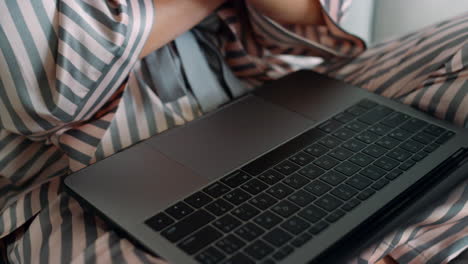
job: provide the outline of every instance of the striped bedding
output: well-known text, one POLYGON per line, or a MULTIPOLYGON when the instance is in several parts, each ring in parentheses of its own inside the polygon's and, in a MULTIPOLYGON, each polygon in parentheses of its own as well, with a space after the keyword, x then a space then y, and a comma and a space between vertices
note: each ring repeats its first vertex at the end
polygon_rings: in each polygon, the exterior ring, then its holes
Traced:
MULTIPOLYGON (((172 101, 163 101, 146 80, 139 54, 151 30, 154 13, 153 0, 38 0, 34 1, 0 0, 0 263, 165 263, 159 259, 147 254, 117 234, 101 219, 83 210, 80 204, 64 192, 61 180, 63 176, 87 166, 139 141, 176 126, 184 124, 202 115, 196 99, 188 93, 172 101)), ((409 105, 461 126, 468 127, 468 13, 398 39, 367 48, 359 38, 343 31, 339 24, 351 0, 321 0, 327 26, 280 25, 258 13, 250 7, 240 9, 230 1, 216 12, 226 28, 220 48, 233 72, 250 88, 292 72, 295 67, 278 56, 284 54, 323 57, 326 61, 315 70, 409 105)), ((400 263, 468 263, 468 180, 434 204, 428 205, 418 215, 349 262, 354 263, 374 263, 388 254, 400 263)))

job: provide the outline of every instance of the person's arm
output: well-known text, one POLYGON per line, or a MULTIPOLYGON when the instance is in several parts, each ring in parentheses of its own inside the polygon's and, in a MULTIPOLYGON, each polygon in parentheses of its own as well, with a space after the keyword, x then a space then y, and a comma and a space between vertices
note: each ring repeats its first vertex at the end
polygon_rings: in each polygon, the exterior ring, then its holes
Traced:
POLYGON ((397 264, 397 262, 390 257, 388 256, 385 257, 376 263, 377 264, 397 264))
POLYGON ((270 18, 280 23, 285 24, 315 25, 320 25, 324 24, 323 16, 321 10, 321 5, 319 0, 247 0, 247 2, 259 11, 270 18))
POLYGON ((183 33, 195 26, 222 4, 226 0, 153 0, 156 8, 156 13, 151 32, 140 55, 141 58, 165 45, 176 38, 183 33))

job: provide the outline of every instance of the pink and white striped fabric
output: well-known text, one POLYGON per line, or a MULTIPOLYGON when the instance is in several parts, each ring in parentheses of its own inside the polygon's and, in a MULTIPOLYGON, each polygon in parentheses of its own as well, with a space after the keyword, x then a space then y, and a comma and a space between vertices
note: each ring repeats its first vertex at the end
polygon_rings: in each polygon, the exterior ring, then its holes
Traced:
MULTIPOLYGON (((29 1, 8 0, 0 2, 0 263, 164 263, 160 259, 149 255, 118 235, 101 219, 83 210, 82 206, 63 191, 61 180, 63 176, 87 166, 151 136, 176 126, 184 124, 202 115, 198 102, 190 93, 171 101, 161 100, 151 83, 146 81, 142 61, 137 59, 151 29, 155 10, 152 0, 45 0, 29 1)), ((323 57, 326 62, 315 69, 363 88, 405 103, 442 119, 468 128, 468 13, 398 39, 366 49, 362 40, 343 31, 340 27, 341 19, 351 4, 351 0, 321 0, 326 26, 281 25, 259 13, 249 6, 228 2, 216 12, 224 27, 220 48, 225 60, 235 75, 252 88, 290 72, 296 67, 277 56, 284 54, 323 57)), ((463 261, 468 247, 468 182, 464 182, 437 203, 422 209, 419 215, 358 256, 350 263, 373 263, 389 254, 400 263, 445 263, 463 261)))

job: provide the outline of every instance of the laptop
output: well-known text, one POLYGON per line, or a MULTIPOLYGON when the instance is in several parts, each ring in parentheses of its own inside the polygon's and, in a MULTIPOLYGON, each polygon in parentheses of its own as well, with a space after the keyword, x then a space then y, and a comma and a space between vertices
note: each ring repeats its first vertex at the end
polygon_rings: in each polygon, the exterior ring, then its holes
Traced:
POLYGON ((106 219, 124 234, 145 249, 173 263, 342 263, 337 259, 348 254, 351 258, 359 246, 364 246, 380 237, 393 220, 406 221, 416 206, 426 206, 431 194, 444 193, 468 176, 468 131, 429 116, 408 106, 310 71, 299 71, 271 83, 186 125, 164 132, 71 175, 64 180, 67 190, 83 204, 106 219), (427 199, 421 204, 416 204, 422 199, 427 199))

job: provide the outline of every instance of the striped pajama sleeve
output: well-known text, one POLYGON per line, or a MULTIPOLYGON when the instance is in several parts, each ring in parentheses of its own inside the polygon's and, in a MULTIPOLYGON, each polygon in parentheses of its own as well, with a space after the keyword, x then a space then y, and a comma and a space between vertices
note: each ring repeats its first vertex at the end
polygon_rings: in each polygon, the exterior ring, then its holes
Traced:
MULTIPOLYGON (((31 218, 35 217, 41 227, 42 247, 46 245, 49 229, 43 228, 52 224, 52 215, 47 212, 48 205, 58 198, 61 190, 59 177, 89 164, 94 158, 95 152, 108 125, 113 110, 104 108, 126 84, 129 73, 135 64, 152 27, 154 13, 152 0, 112 0, 106 1, 76 0, 60 0, 22 1, 9 0, 0 2, 0 243, 7 252, 15 244, 14 254, 19 263, 27 263, 39 258, 31 241, 41 241, 40 237, 27 231, 21 238, 22 244, 12 243, 6 247, 4 240, 10 241, 13 232, 23 225, 31 223, 31 218), (102 117, 82 126, 85 121, 98 114, 102 117)), ((41 263, 53 263, 50 254, 41 250, 41 263)))
POLYGON ((265 47, 273 54, 308 55, 317 55, 324 58, 339 58, 354 57, 360 53, 365 49, 365 43, 359 38, 346 32, 339 26, 344 15, 351 2, 350 0, 324 0, 320 2, 322 6, 322 15, 324 18, 325 25, 283 25, 278 23, 257 11, 252 6, 248 5, 249 15, 253 25, 252 27, 260 44, 265 47))

